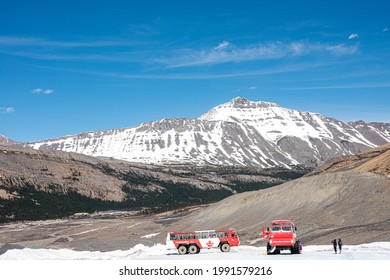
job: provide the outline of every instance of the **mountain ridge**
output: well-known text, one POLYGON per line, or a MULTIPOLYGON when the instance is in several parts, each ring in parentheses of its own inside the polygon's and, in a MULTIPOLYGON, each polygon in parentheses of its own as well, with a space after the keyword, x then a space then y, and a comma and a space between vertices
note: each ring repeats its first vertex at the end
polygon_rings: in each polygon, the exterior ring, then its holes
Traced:
POLYGON ((17 144, 19 143, 5 136, 0 134, 0 145, 12 145, 17 144))
POLYGON ((183 163, 203 165, 211 164, 218 165, 258 166, 263 168, 279 166, 288 167, 294 165, 316 166, 336 156, 351 155, 390 142, 390 124, 356 122, 346 123, 317 113, 303 112, 281 107, 275 103, 259 101, 255 102, 241 97, 237 97, 229 102, 216 106, 195 119, 187 118, 166 118, 152 122, 146 122, 134 127, 89 132, 24 144, 37 149, 52 149, 80 153, 93 156, 104 156, 134 162, 160 164, 170 164, 183 163))

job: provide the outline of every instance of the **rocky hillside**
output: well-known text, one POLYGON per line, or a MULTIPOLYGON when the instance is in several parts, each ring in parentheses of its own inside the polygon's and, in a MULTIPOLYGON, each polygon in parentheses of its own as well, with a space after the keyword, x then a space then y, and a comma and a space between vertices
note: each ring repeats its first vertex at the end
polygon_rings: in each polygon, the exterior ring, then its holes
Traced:
POLYGON ((179 164, 252 166, 265 168, 278 166, 287 167, 295 165, 317 166, 334 157, 355 154, 380 145, 390 142, 390 124, 366 123, 362 121, 351 123, 347 123, 316 113, 305 112, 284 108, 274 103, 266 102, 254 102, 238 97, 224 104, 215 107, 196 119, 164 119, 156 122, 144 123, 136 127, 92 132, 41 141, 26 144, 36 149, 48 149, 79 153, 94 156, 104 156, 133 162, 163 164, 179 164))
POLYGON ((37 150, 15 146, 0 146, 0 222, 24 219, 43 219, 67 216, 76 212, 92 212, 97 210, 142 208, 146 211, 160 211, 213 202, 217 201, 238 192, 266 188, 300 177, 309 171, 298 168, 294 170, 278 168, 265 170, 252 167, 243 168, 210 166, 196 167, 183 165, 169 166, 157 166, 133 163, 105 158, 90 157, 80 154, 46 150, 37 150))
POLYGON ((234 195, 192 214, 175 226, 181 229, 201 229, 235 227, 241 234, 246 243, 261 244, 265 242, 260 236, 262 226, 267 226, 270 220, 279 219, 291 219, 296 223, 303 244, 329 244, 330 240, 336 238, 342 238, 346 244, 354 244, 379 241, 390 241, 390 185, 389 170, 390 166, 389 155, 390 145, 386 145, 352 157, 340 158, 325 165, 308 176, 268 189, 234 195))
POLYGON ((362 172, 369 172, 388 177, 390 176, 390 144, 386 144, 381 146, 359 154, 351 156, 341 157, 335 158, 306 175, 310 176, 323 173, 327 173, 352 170, 362 172))

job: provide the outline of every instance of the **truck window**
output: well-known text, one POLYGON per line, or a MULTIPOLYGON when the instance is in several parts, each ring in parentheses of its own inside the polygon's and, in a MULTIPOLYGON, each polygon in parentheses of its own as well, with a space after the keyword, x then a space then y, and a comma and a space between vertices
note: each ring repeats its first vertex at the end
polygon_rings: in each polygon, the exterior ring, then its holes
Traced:
POLYGON ((175 234, 170 234, 170 240, 176 240, 177 239, 177 235, 175 234))
POLYGON ((279 227, 272 227, 271 230, 271 232, 278 232, 282 229, 279 227))
POLYGON ((186 237, 186 239, 192 239, 192 234, 187 234, 186 237))
POLYGON ((207 232, 202 232, 202 238, 206 239, 209 238, 209 233, 207 232))
POLYGON ((216 232, 209 232, 209 237, 212 238, 216 238, 217 235, 216 232))
POLYGON ((291 232, 292 229, 290 229, 292 228, 287 226, 287 228, 285 225, 283 228, 282 226, 282 231, 287 232, 291 232))
POLYGON ((218 238, 224 238, 225 236, 224 232, 218 232, 218 238))

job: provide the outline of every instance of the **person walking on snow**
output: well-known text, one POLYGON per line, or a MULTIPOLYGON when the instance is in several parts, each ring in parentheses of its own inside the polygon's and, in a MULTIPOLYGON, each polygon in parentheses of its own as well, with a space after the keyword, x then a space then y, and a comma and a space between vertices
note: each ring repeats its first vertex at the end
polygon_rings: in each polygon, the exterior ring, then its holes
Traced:
POLYGON ((342 248, 343 244, 341 239, 338 240, 338 245, 340 253, 341 255, 342 251, 342 248))
POLYGON ((330 242, 332 243, 334 248, 335 254, 337 254, 337 240, 335 239, 332 241, 330 242))

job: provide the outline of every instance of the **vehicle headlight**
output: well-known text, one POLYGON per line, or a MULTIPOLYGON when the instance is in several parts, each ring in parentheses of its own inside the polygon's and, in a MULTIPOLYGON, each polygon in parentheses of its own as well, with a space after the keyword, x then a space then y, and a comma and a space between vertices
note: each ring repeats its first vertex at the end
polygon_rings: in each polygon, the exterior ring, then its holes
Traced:
POLYGON ((294 242, 293 238, 292 240, 291 238, 291 244, 295 243, 294 242))

